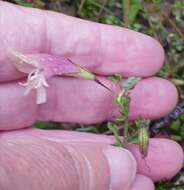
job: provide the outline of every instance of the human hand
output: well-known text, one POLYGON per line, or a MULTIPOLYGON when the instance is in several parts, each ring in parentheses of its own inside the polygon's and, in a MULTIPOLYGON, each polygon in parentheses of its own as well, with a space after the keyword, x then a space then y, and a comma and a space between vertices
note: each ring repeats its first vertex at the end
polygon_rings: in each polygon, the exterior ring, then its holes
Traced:
MULTIPOLYGON (((39 52, 66 56, 76 63, 84 66, 99 76, 103 82, 111 88, 116 88, 102 76, 116 73, 120 73, 124 76, 134 76, 149 77, 141 81, 135 88, 131 94, 131 118, 138 116, 146 117, 153 119, 166 115, 175 107, 178 95, 175 87, 168 81, 152 76, 161 68, 164 58, 164 53, 159 43, 147 36, 125 29, 88 22, 56 13, 18 7, 4 2, 0 2, 0 37, 1 41, 0 52, 0 124, 0 130, 9 130, 28 127, 32 125, 36 120, 87 123, 95 123, 111 119, 118 113, 113 103, 113 96, 93 81, 89 81, 66 78, 56 77, 49 81, 50 85, 48 89, 48 100, 45 105, 35 105, 35 92, 23 97, 24 88, 18 85, 16 81, 25 77, 19 73, 8 58, 7 49, 12 48, 22 52, 35 53, 39 52)), ((115 141, 110 137, 98 136, 87 134, 53 131, 43 131, 31 129, 13 132, 3 132, 0 141, 2 149, 2 176, 0 182, 1 189, 26 189, 48 189, 64 189, 68 190, 79 189, 105 190, 111 188, 112 190, 127 189, 134 180, 136 171, 134 159, 130 153, 125 150, 109 146, 115 141)), ((152 139, 148 156, 146 160, 147 164, 142 160, 137 148, 132 145, 129 148, 137 159, 138 173, 148 176, 155 181, 174 176, 182 166, 183 160, 183 152, 179 145, 172 141, 164 139, 152 139)), ((133 188, 137 190, 154 189, 151 180, 139 175, 133 188)))

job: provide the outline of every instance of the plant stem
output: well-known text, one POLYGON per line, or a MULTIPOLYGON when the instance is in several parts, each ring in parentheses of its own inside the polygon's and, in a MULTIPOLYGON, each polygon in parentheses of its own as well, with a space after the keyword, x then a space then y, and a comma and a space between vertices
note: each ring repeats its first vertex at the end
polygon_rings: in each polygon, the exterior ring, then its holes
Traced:
POLYGON ((113 93, 114 93, 110 88, 105 85, 97 79, 93 80, 105 88, 109 91, 113 93))
POLYGON ((129 123, 127 118, 124 123, 124 133, 123 146, 125 147, 127 145, 128 141, 128 135, 129 123))
POLYGON ((110 0, 103 0, 103 4, 102 7, 101 7, 97 17, 97 21, 99 21, 103 12, 106 5, 109 1, 110 0))
POLYGON ((79 6, 78 13, 79 15, 80 13, 81 12, 86 1, 87 0, 81 0, 81 2, 79 6))
POLYGON ((128 27, 129 25, 129 17, 130 5, 130 3, 131 5, 130 0, 123 0, 123 18, 125 25, 125 27, 128 27))
POLYGON ((182 31, 181 32, 180 27, 179 29, 175 22, 171 19, 169 17, 163 10, 162 11, 160 7, 160 12, 162 16, 163 14, 163 17, 165 17, 171 25, 182 39, 184 40, 184 35, 182 31))

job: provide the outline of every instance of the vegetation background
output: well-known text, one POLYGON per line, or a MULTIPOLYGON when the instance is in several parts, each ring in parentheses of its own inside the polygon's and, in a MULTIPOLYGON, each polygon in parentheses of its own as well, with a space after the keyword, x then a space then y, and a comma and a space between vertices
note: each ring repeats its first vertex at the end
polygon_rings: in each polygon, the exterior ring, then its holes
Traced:
MULTIPOLYGON (((127 27, 132 29, 152 36, 157 39, 161 43, 165 50, 166 54, 165 66, 163 68, 157 75, 170 80, 177 86, 180 96, 180 101, 184 101, 184 0, 10 0, 10 2, 29 7, 34 7, 43 9, 47 9, 59 12, 89 20, 102 23, 127 27)), ((40 122, 34 125, 39 128, 56 129, 63 129, 97 133, 103 133, 107 134, 109 133, 108 129, 104 123, 96 125, 85 126, 77 124, 46 123, 40 123, 40 122)), ((171 138, 177 140, 184 148, 184 113, 176 121, 172 122, 167 129, 167 133, 171 138)), ((184 168, 175 178, 169 181, 158 183, 156 189, 159 190, 167 190, 171 189, 176 190, 184 190, 184 168), (181 184, 177 184, 179 180, 181 184)))

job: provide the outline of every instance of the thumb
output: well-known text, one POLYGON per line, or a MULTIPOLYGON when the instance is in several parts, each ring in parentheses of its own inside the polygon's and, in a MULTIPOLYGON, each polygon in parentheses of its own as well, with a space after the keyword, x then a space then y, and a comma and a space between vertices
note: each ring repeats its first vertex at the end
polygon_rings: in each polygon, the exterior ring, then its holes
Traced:
POLYGON ((136 176, 136 177, 130 189, 128 190, 153 190, 155 189, 154 184, 152 180, 146 176, 144 176, 139 174, 137 175, 136 176))
POLYGON ((105 190, 109 189, 118 190, 128 189, 134 179, 136 171, 136 166, 135 161, 131 154, 127 151, 122 149, 102 144, 103 143, 79 143, 59 142, 32 136, 28 136, 21 133, 21 135, 6 135, 4 132, 3 137, 0 141, 0 150, 1 154, 0 161, 1 164, 0 169, 1 174, 0 177, 0 190, 9 190, 13 189, 18 190, 25 190, 25 186, 27 190, 42 190, 40 189, 49 190, 51 189, 56 190, 105 190))

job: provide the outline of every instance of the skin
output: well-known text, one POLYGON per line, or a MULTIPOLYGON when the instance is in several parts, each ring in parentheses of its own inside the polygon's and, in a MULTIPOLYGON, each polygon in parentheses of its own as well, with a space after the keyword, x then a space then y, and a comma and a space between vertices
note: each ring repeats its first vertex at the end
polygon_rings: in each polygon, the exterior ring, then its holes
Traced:
POLYGON ((45 105, 35 105, 35 91, 23 98, 24 88, 16 84, 23 79, 24 75, 16 70, 11 61, 7 52, 8 47, 26 53, 46 53, 66 56, 97 74, 100 80, 117 92, 117 87, 105 79, 104 75, 119 73, 126 77, 134 75, 145 77, 133 90, 130 95, 132 97, 130 119, 134 119, 138 116, 154 119, 163 116, 172 111, 177 102, 178 96, 176 88, 169 81, 153 76, 162 67, 164 59, 164 51, 158 42, 148 36, 126 29, 93 23, 53 12, 24 8, 0 1, 0 79, 0 127, 1 131, 0 146, 1 155, 0 160, 0 189, 7 190, 15 189, 22 190, 26 188, 32 190, 48 190, 52 189, 79 190, 127 190, 149 188, 154 189, 152 180, 157 181, 174 176, 180 169, 183 163, 183 151, 177 143, 166 139, 150 139, 150 148, 146 162, 149 167, 149 171, 141 157, 136 146, 130 144, 127 148, 131 151, 110 146, 115 142, 114 137, 73 132, 37 130, 33 129, 22 129, 30 127, 36 120, 48 121, 73 122, 90 124, 110 120, 118 113, 112 102, 113 98, 112 94, 94 82, 76 79, 55 77, 49 81, 48 100, 45 105), (145 176, 136 176, 136 172, 145 176))
POLYGON ((141 175, 136 175, 136 176, 135 180, 130 189, 131 190, 154 190, 154 185, 151 179, 145 176, 141 175), (144 181, 144 183, 141 182, 144 181))

